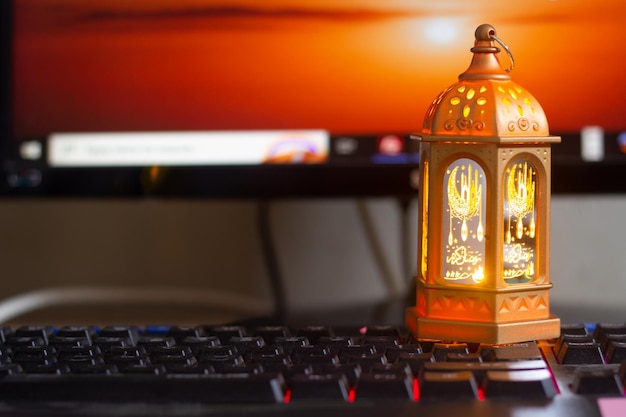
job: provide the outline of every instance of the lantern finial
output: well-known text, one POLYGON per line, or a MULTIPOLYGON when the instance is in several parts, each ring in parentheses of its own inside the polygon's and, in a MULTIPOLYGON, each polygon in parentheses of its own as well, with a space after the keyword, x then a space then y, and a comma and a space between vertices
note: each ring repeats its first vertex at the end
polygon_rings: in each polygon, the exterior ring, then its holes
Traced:
POLYGON ((501 49, 494 44, 497 42, 503 46, 507 51, 512 62, 512 55, 506 46, 496 35, 496 31, 494 27, 488 24, 483 24, 478 27, 475 32, 475 45, 471 50, 474 54, 472 61, 468 69, 459 76, 459 81, 472 80, 510 80, 511 76, 508 74, 512 68, 504 69, 500 63, 497 56, 501 49))
POLYGON ((492 40, 492 36, 496 36, 496 32, 495 28, 491 25, 489 24, 483 24, 479 26, 478 26, 475 32, 475 37, 476 41, 490 41, 492 40))

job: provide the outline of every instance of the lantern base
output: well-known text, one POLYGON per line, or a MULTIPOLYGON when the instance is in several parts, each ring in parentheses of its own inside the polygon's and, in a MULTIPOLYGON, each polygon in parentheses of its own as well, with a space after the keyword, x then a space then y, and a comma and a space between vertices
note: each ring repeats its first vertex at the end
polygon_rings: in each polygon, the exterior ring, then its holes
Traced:
POLYGON ((547 319, 539 319, 501 323, 485 322, 457 321, 425 318, 419 317, 415 308, 408 308, 406 314, 407 327, 414 337, 420 339, 429 339, 464 342, 472 342, 498 344, 515 343, 536 340, 554 339, 560 337, 560 319, 552 314, 547 319))

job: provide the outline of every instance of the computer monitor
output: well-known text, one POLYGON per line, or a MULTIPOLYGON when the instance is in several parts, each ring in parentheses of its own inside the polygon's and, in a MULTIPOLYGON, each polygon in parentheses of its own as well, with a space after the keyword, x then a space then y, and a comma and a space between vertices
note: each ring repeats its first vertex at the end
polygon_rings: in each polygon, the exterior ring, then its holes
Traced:
POLYGON ((626 191, 622 175, 626 164, 626 121, 621 115, 626 88, 619 67, 625 47, 621 39, 623 8, 617 0, 600 3, 551 1, 509 7, 484 0, 461 2, 290 1, 140 0, 11 0, 2 2, 2 111, 0 192, 5 195, 123 197, 148 196, 199 197, 411 196, 416 193, 418 148, 408 135, 420 129, 427 105, 469 65, 474 27, 491 22, 513 52, 517 65, 512 78, 535 95, 547 113, 552 133, 565 138, 553 151, 553 192, 626 191))

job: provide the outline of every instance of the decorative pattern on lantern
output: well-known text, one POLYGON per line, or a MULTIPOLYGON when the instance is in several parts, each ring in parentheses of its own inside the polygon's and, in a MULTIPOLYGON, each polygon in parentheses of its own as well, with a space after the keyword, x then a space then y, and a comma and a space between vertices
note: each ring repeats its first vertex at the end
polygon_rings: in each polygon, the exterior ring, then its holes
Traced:
POLYGON ((503 69, 497 57, 501 46, 512 56, 491 25, 482 25, 477 28, 472 61, 468 69, 459 76, 459 80, 436 97, 427 111, 421 132, 411 137, 420 142, 420 185, 419 208, 417 298, 416 307, 407 309, 407 325, 416 338, 493 343, 508 343, 557 337, 560 331, 560 320, 549 312, 549 291, 552 286, 549 275, 550 144, 560 142, 560 137, 550 136, 546 117, 538 101, 527 91, 512 81, 508 69, 503 69))
POLYGON ((452 163, 446 174, 444 184, 448 189, 444 191, 447 218, 447 240, 444 240, 443 275, 446 280, 461 283, 474 283, 481 282, 484 278, 484 254, 485 250, 484 233, 484 219, 485 194, 482 189, 486 189, 484 172, 481 167, 471 160, 463 158, 452 163))
POLYGON ((527 161, 520 160, 515 162, 506 172, 505 186, 506 190, 504 204, 505 231, 504 246, 504 263, 503 278, 509 284, 530 282, 535 276, 535 256, 536 212, 535 208, 536 186, 536 173, 532 164, 527 161))

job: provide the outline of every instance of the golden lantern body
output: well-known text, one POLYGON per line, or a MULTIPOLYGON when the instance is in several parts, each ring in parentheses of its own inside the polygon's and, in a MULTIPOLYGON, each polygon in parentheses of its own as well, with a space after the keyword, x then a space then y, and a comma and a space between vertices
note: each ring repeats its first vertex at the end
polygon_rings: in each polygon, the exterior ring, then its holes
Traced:
POLYGON ((407 310, 407 324, 412 333, 419 338, 500 344, 559 337, 561 321, 550 313, 549 238, 551 144, 560 142, 560 137, 550 136, 544 110, 530 93, 512 81, 509 73, 501 67, 497 57, 495 30, 489 24, 477 28, 473 59, 469 68, 459 76, 459 82, 444 90, 433 102, 426 115, 421 133, 411 136, 420 142, 420 181, 417 292, 416 306, 407 310))

